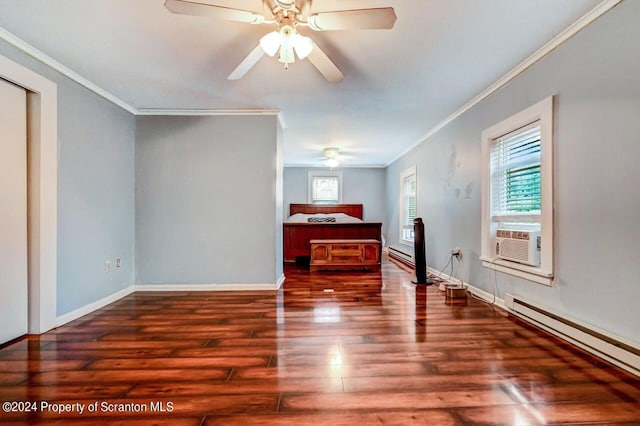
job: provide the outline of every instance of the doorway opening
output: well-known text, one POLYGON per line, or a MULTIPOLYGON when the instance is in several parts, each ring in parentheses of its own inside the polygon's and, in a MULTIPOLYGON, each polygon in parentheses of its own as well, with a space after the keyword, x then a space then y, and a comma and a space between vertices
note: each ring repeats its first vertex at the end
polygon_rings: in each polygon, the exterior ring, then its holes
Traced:
POLYGON ((57 265, 57 87, 55 83, 28 69, 0 55, 0 78, 10 82, 25 89, 27 93, 27 205, 28 289, 28 334, 40 334, 56 327, 57 265))

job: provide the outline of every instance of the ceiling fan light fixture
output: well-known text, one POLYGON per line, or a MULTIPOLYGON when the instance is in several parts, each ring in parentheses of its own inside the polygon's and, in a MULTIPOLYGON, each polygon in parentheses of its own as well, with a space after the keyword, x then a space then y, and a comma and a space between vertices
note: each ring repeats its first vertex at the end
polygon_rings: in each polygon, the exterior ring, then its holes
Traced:
POLYGON ((289 47, 293 47, 295 38, 297 34, 293 26, 289 25, 282 25, 279 30, 280 38, 280 43, 284 46, 289 47))
POLYGON ((270 32, 261 38, 260 45, 264 52, 268 55, 273 57, 279 51, 278 58, 280 62, 285 63, 285 69, 287 65, 295 62, 295 52, 300 60, 304 59, 310 54, 314 47, 312 40, 308 37, 300 35, 292 26, 284 25, 277 31, 270 32))
POLYGON ((308 37, 306 37, 296 33, 294 37, 294 44, 293 46, 298 57, 301 60, 305 58, 310 54, 313 49, 313 44, 312 40, 308 37))
POLYGON ((287 69, 288 65, 288 64, 293 63, 295 62, 295 58, 293 46, 287 46, 283 44, 280 46, 279 61, 280 62, 285 64, 285 69, 287 69))
POLYGON ((274 31, 269 33, 262 37, 260 41, 260 45, 266 54, 272 57, 274 56, 280 47, 281 43, 281 37, 279 32, 274 31))
POLYGON ((328 147, 324 149, 324 156, 325 158, 324 165, 332 169, 338 167, 340 164, 338 157, 339 157, 339 147, 328 147))
POLYGON ((331 169, 334 169, 340 165, 340 162, 334 158, 330 158, 324 162, 325 165, 331 169))
POLYGON ((325 165, 330 168, 332 169, 337 167, 341 164, 340 163, 337 159, 333 158, 330 158, 325 161, 325 165))
POLYGON ((295 62, 294 48, 298 35, 294 27, 291 25, 286 24, 281 26, 278 31, 280 47, 279 45, 279 62, 284 63, 287 70, 289 64, 295 62))
POLYGON ((337 159, 337 158, 339 155, 339 148, 335 147, 328 147, 324 149, 324 154, 325 158, 333 159, 337 159))

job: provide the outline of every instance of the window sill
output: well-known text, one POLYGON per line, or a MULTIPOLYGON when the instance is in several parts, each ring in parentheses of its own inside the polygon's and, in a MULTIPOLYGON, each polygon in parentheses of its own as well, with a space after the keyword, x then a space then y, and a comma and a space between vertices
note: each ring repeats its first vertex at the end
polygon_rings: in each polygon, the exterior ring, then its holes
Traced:
POLYGON ((519 277, 534 282, 548 286, 552 285, 554 276, 552 272, 546 271, 536 267, 519 264, 518 263, 500 259, 494 259, 482 256, 481 255, 482 266, 493 270, 519 277))
POLYGON ((414 247, 414 241, 404 240, 405 239, 400 239, 399 242, 400 244, 411 247, 414 247))

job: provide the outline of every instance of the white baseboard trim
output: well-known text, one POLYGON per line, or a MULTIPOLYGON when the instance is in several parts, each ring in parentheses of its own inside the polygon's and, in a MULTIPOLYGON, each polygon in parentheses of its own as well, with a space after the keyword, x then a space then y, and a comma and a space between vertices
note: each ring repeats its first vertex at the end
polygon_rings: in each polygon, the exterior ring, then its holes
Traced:
POLYGON ((93 312, 118 300, 134 292, 134 286, 129 286, 101 299, 65 314, 61 315, 56 318, 56 327, 59 327, 83 316, 93 312))
POLYGON ((450 280, 454 280, 458 282, 462 282, 462 281, 452 277, 449 275, 445 273, 441 273, 441 272, 429 266, 427 266, 427 272, 436 276, 443 279, 450 280))
MULTIPOLYGON (((222 284, 136 284, 134 287, 135 291, 145 292, 160 291, 273 291, 279 289, 279 283, 236 283, 234 284, 224 283, 222 284)), ((284 282, 284 275, 282 279, 284 282)))
POLYGON ((599 357, 635 375, 640 377, 640 345, 615 334, 556 311, 552 309, 510 294, 505 294, 506 305, 511 313, 534 325, 599 357))
POLYGON ((509 310, 506 305, 504 300, 497 297, 494 298, 493 294, 485 291, 468 283, 434 269, 435 268, 427 267, 427 272, 446 280, 450 281, 455 284, 460 284, 467 288, 467 291, 486 302, 506 311, 510 311, 509 310))
POLYGON ((577 346, 597 357, 609 362, 635 375, 640 376, 640 357, 627 352, 619 348, 620 344, 607 342, 610 340, 617 341, 628 347, 635 348, 635 352, 638 353, 638 344, 625 339, 595 327, 546 308, 539 308, 550 313, 548 314, 540 314, 525 307, 518 308, 513 300, 518 298, 506 293, 505 299, 499 298, 488 292, 463 281, 436 270, 428 266, 427 271, 432 274, 456 284, 462 284, 473 295, 554 335, 565 341, 577 346), (574 326, 561 323, 563 319, 578 326, 574 326))
POLYGON ((274 291, 280 289, 285 280, 285 276, 283 273, 276 283, 249 283, 227 284, 141 284, 131 285, 99 300, 65 314, 61 315, 56 318, 56 327, 59 327, 83 316, 91 313, 137 291, 144 292, 173 291, 274 291))
POLYGON ((469 284, 465 283, 468 291, 469 292, 488 303, 493 304, 497 307, 505 311, 509 311, 503 299, 496 297, 494 302, 494 296, 490 293, 469 284))
POLYGON ((282 286, 285 280, 285 276, 286 275, 282 274, 281 275, 277 281, 276 284, 276 289, 280 289, 282 286))

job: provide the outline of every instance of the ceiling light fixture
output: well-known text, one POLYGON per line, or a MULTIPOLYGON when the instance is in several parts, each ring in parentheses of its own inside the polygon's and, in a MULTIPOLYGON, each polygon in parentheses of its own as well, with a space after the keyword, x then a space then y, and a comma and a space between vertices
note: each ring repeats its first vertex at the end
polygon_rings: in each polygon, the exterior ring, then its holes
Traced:
POLYGON ((310 54, 313 49, 313 43, 310 38, 300 35, 295 29, 294 25, 288 22, 283 22, 280 26, 278 30, 270 33, 261 38, 260 45, 266 54, 273 57, 279 51, 278 60, 285 65, 285 69, 288 69, 288 65, 295 62, 294 50, 300 60, 304 59, 310 54))
POLYGON ((335 147, 329 147, 324 149, 324 155, 325 159, 324 164, 328 167, 332 169, 337 167, 341 164, 338 159, 339 155, 339 148, 335 147))
POLYGON ((338 167, 340 164, 338 160, 336 159, 328 159, 325 161, 325 165, 328 167, 333 169, 334 168, 338 167))

